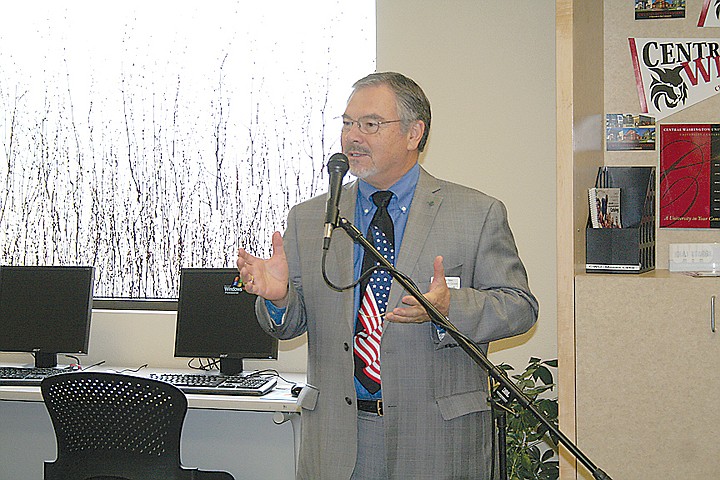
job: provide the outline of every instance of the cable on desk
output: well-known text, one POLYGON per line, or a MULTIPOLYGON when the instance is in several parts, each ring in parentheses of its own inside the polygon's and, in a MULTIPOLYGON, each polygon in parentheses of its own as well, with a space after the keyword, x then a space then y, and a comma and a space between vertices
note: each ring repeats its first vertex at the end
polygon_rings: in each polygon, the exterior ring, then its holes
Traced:
POLYGON ((87 370, 94 367, 101 365, 105 363, 105 359, 94 364, 92 364, 86 367, 82 367, 81 369, 83 370, 87 370))
MULTIPOLYGON (((79 357, 73 355, 65 354, 64 356, 67 358, 73 359, 75 362, 74 366, 80 367, 81 366, 81 362, 79 358, 79 357)), ((73 366, 72 364, 71 366, 73 366)))
POLYGON ((255 376, 265 375, 269 374, 271 376, 275 376, 287 383, 293 385, 297 383, 286 379, 275 369, 262 369, 264 370, 259 370, 247 375, 248 377, 255 376))
POLYGON ((148 367, 148 364, 144 364, 135 369, 129 369, 131 368, 123 369, 118 371, 116 370, 112 372, 116 373, 122 373, 129 372, 136 373, 144 368, 148 367))
POLYGON ((203 358, 192 358, 186 363, 190 369, 197 370, 207 371, 214 370, 219 370, 220 359, 214 359, 206 358, 204 359, 208 364, 203 364, 203 358), (198 366, 191 364, 196 360, 199 364, 198 366))
MULTIPOLYGON (((219 370, 220 359, 215 359, 205 358, 206 364, 203 364, 203 358, 191 358, 187 364, 190 369, 206 371, 215 370, 219 370), (200 365, 193 365, 193 361, 197 361, 200 365)), ((298 384, 285 378, 275 369, 261 369, 243 376, 248 377, 267 375, 274 376, 293 386, 298 384)))

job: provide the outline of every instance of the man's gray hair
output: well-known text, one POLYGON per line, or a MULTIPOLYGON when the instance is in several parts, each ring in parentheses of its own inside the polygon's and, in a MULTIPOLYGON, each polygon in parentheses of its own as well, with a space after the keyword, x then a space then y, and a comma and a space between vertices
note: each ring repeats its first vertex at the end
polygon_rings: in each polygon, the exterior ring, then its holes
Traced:
POLYGON ((418 151, 422 152, 424 150, 430 130, 431 116, 431 111, 430 104, 425 94, 419 85, 411 79, 399 73, 393 72, 378 72, 370 74, 354 83, 353 88, 354 91, 364 87, 384 85, 388 87, 394 92, 396 97, 398 114, 406 131, 411 123, 418 120, 424 122, 425 128, 423 135, 418 145, 418 151))

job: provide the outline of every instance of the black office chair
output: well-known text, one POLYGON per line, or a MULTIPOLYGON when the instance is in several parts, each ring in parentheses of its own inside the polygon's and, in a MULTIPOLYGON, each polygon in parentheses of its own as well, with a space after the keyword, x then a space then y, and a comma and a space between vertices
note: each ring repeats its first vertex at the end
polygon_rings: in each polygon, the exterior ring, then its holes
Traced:
POLYGON ((156 380, 120 374, 106 373, 73 372, 51 376, 41 382, 42 395, 54 427, 57 445, 57 460, 44 463, 44 480, 95 480, 103 479, 148 480, 235 480, 230 473, 219 471, 206 471, 183 467, 180 460, 180 441, 182 428, 187 410, 187 399, 179 389, 167 383, 156 380))

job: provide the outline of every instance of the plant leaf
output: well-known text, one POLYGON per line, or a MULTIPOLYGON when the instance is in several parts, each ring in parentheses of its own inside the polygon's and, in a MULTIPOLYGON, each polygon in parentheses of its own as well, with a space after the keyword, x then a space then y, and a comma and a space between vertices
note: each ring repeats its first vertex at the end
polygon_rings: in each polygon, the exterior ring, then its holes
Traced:
POLYGON ((538 377, 546 385, 550 385, 554 383, 553 378, 552 372, 546 367, 542 366, 537 369, 534 374, 533 377, 537 379, 538 377))

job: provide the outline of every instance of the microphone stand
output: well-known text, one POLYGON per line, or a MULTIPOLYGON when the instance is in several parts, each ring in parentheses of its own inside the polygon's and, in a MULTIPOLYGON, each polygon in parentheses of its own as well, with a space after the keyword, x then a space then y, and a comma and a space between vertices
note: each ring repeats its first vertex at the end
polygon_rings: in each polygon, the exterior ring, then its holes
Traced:
POLYGON ((449 319, 436 309, 418 289, 409 278, 397 270, 364 236, 355 226, 344 217, 339 217, 338 226, 344 229, 353 241, 361 245, 367 254, 371 254, 392 277, 424 307, 434 324, 444 329, 476 363, 486 370, 489 376, 500 385, 497 390, 498 395, 503 402, 508 403, 513 399, 517 400, 519 404, 539 420, 558 441, 568 449, 576 459, 586 466, 596 480, 612 480, 609 476, 596 466, 592 462, 578 447, 553 424, 533 405, 531 401, 507 376, 503 370, 493 364, 476 344, 456 329, 449 319))

